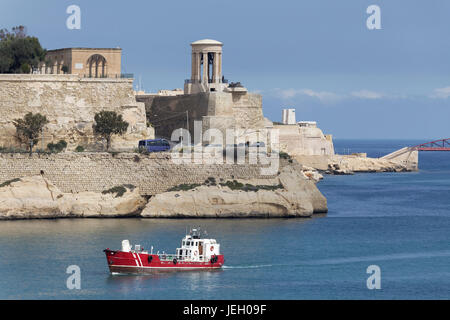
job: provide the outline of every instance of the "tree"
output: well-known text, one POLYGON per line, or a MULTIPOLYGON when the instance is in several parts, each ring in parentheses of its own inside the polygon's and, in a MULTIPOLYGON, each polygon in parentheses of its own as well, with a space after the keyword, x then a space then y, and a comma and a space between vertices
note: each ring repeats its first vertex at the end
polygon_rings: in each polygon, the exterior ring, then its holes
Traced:
POLYGON ((35 114, 30 112, 25 115, 23 119, 16 119, 12 122, 16 126, 17 137, 21 143, 27 143, 29 150, 31 156, 32 153, 33 145, 37 144, 39 140, 39 136, 43 128, 48 122, 47 118, 39 113, 35 114))
POLYGON ((121 134, 125 133, 128 127, 128 123, 122 119, 122 115, 118 115, 116 112, 110 111, 102 111, 99 113, 95 114, 93 128, 94 134, 103 137, 107 142, 107 150, 109 150, 111 145, 111 139, 112 135, 117 134, 121 134))
POLYGON ((46 53, 46 50, 42 48, 37 38, 33 37, 27 36, 27 32, 24 26, 13 27, 11 33, 6 29, 0 29, 0 73, 28 73, 33 68, 37 68, 40 62, 44 61, 46 53))
POLYGON ((69 70, 68 66, 66 65, 65 65, 61 67, 61 72, 62 70, 64 74, 67 74, 69 70))

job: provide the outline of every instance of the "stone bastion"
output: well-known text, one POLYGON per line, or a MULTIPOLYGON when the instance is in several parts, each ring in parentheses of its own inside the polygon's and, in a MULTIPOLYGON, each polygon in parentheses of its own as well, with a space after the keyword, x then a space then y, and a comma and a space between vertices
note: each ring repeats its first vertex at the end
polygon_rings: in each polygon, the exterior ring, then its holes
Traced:
POLYGON ((0 74, 0 143, 0 147, 21 147, 16 137, 16 131, 12 121, 18 118, 22 118, 27 112, 40 113, 46 116, 49 122, 44 128, 42 133, 43 139, 38 143, 37 148, 46 148, 48 143, 55 143, 62 139, 68 143, 68 150, 73 150, 79 145, 88 148, 100 149, 103 145, 93 137, 92 127, 95 114, 103 110, 118 112, 129 124, 127 133, 122 136, 113 136, 112 147, 117 150, 129 150, 136 146, 139 139, 154 138, 154 129, 147 127, 145 104, 136 101, 132 87, 133 79, 109 78, 82 78, 77 75, 47 74, 43 75, 35 74, 0 74))
MULTIPOLYGON (((138 187, 141 195, 153 195, 165 192, 170 188, 184 184, 200 184, 210 177, 217 179, 244 179, 248 180, 261 179, 271 179, 275 176, 261 174, 261 165, 248 163, 240 164, 203 164, 189 163, 177 164, 173 161, 170 153, 156 153, 145 155, 134 153, 86 153, 67 152, 56 154, 34 154, 0 153, 0 185, 6 181, 29 176, 33 176, 41 174, 63 192, 74 193, 88 191, 101 192, 117 186, 128 184, 138 187)), ((288 163, 285 159, 280 159, 280 169, 288 163)))

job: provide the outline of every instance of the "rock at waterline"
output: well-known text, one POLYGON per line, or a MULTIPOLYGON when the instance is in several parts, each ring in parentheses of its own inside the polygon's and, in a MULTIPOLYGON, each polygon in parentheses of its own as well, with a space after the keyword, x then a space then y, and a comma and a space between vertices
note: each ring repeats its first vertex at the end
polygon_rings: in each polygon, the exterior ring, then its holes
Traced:
POLYGON ((43 218, 76 217, 111 217, 126 216, 139 211, 146 204, 146 200, 140 196, 138 188, 131 190, 127 189, 123 195, 118 197, 113 193, 82 192, 78 193, 62 193, 57 187, 42 176, 39 175, 12 180, 6 183, 0 189, 0 219, 20 219, 43 218))
POLYGON ((241 217, 309 217, 316 213, 322 213, 327 212, 327 201, 317 188, 313 180, 309 179, 302 171, 302 166, 297 164, 284 167, 276 178, 267 181, 271 186, 280 185, 282 187, 272 190, 266 190, 262 188, 256 191, 240 190, 232 190, 227 185, 199 186, 192 190, 167 192, 153 196, 141 214, 144 217, 174 218, 179 217, 208 217, 212 218, 241 217))

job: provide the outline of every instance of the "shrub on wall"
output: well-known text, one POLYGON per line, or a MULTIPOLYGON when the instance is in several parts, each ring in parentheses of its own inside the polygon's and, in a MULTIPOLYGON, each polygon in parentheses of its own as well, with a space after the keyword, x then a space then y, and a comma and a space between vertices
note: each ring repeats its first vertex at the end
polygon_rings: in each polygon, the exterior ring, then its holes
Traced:
POLYGON ((133 191, 135 188, 135 186, 130 184, 125 184, 123 185, 114 187, 110 189, 102 191, 102 194, 116 193, 115 198, 121 197, 126 193, 127 189, 133 191))
POLYGON ((39 136, 41 133, 43 128, 48 122, 47 118, 39 113, 35 114, 29 112, 21 119, 16 119, 12 122, 16 128, 17 137, 21 143, 27 144, 29 151, 30 155, 31 155, 33 147, 38 141, 39 136))
POLYGON ((63 140, 60 140, 58 143, 54 144, 55 143, 50 143, 47 145, 47 149, 51 152, 54 153, 58 153, 63 151, 67 146, 67 142, 63 140))
POLYGON ((94 134, 104 138, 107 143, 106 149, 109 150, 111 145, 111 139, 112 135, 118 134, 120 135, 126 132, 129 125, 128 122, 124 121, 121 115, 117 114, 116 112, 110 111, 102 111, 95 114, 94 118, 95 122, 93 125, 94 134))
POLYGON ((61 67, 61 71, 65 74, 67 74, 69 70, 68 66, 65 65, 61 67))

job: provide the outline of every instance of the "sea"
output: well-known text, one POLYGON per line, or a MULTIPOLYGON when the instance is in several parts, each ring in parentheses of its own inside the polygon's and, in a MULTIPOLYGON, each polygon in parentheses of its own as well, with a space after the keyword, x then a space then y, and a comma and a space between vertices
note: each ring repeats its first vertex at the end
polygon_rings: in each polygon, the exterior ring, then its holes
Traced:
MULTIPOLYGON (((404 173, 363 173, 347 176, 326 176, 317 186, 327 199, 329 212, 309 218, 271 219, 203 219, 161 220, 132 218, 116 219, 73 219, 0 221, 0 299, 146 299, 150 300, 171 299, 196 300, 201 299, 288 299, 450 299, 450 152, 421 152, 419 156, 419 171, 404 173), (222 270, 161 273, 146 275, 110 275, 103 251, 104 248, 119 249, 124 238, 147 249, 153 246, 155 251, 174 252, 188 228, 200 227, 219 242, 226 261, 222 270), (75 282, 73 272, 80 276, 75 282)), ((383 140, 335 140, 336 153, 367 152, 369 157, 379 157, 406 146, 412 146, 427 141, 383 140)))

